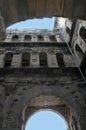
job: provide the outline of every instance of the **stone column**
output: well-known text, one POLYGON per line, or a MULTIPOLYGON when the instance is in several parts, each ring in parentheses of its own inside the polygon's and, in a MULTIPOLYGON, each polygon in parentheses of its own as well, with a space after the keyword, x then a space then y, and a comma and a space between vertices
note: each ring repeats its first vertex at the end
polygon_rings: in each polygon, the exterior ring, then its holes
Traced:
POLYGON ((80 128, 80 130, 85 130, 86 128, 86 115, 84 114, 85 115, 81 115, 79 121, 78 121, 80 128))
POLYGON ((5 31, 5 27, 3 18, 4 17, 0 16, 0 40, 4 39, 6 35, 5 31))
POLYGON ((49 67, 58 67, 57 59, 56 58, 55 54, 47 54, 48 66, 49 67))
POLYGON ((63 57, 65 64, 66 67, 76 67, 76 65, 74 60, 72 56, 73 55, 70 55, 64 54, 63 57))
POLYGON ((33 67, 39 67, 39 54, 37 53, 31 53, 30 62, 30 66, 33 67))
POLYGON ((14 54, 13 57, 11 66, 15 68, 17 68, 21 67, 21 61, 22 63, 21 54, 14 54))
POLYGON ((4 65, 4 54, 1 54, 0 57, 0 67, 1 69, 4 65))

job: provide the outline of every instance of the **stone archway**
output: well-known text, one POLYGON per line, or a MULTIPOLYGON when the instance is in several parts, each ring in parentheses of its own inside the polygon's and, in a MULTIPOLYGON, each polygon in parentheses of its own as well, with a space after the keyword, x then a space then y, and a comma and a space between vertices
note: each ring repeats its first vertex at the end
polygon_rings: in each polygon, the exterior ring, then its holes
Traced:
POLYGON ((28 119, 29 118, 37 111, 41 110, 42 109, 50 109, 57 112, 61 114, 67 123, 70 130, 77 130, 77 126, 78 127, 73 120, 73 118, 76 120, 74 116, 75 112, 73 110, 64 100, 59 97, 52 95, 41 95, 39 96, 31 99, 31 100, 25 108, 23 112, 23 122, 22 129, 25 130, 25 126, 28 119))

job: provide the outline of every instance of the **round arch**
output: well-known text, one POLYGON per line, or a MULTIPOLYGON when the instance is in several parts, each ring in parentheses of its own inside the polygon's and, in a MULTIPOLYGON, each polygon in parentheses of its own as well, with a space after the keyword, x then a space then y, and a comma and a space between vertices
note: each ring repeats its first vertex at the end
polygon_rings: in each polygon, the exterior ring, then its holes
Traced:
MULTIPOLYGON (((22 116, 19 116, 23 119, 22 120, 21 124, 18 124, 24 127, 27 120, 35 111, 42 109, 52 109, 59 112, 60 113, 62 114, 66 121, 67 119, 68 123, 69 124, 71 129, 69 130, 75 130, 73 129, 77 130, 77 127, 80 125, 78 121, 77 123, 77 117, 78 117, 80 116, 76 114, 78 113, 80 114, 82 109, 80 105, 81 104, 76 104, 79 102, 75 99, 78 97, 74 98, 75 92, 73 91, 70 92, 70 90, 71 86, 69 85, 68 87, 68 85, 63 87, 62 85, 56 86, 58 85, 43 85, 37 84, 37 81, 34 87, 34 85, 30 86, 27 86, 30 88, 23 88, 25 87, 21 88, 24 89, 24 94, 23 98, 22 98, 18 101, 20 102, 17 106, 18 110, 17 113, 20 112, 18 113, 22 116), (38 101, 41 96, 45 97, 41 99, 45 99, 46 102, 48 98, 49 99, 53 102, 54 101, 56 101, 55 97, 56 97, 62 101, 60 102, 56 102, 56 104, 52 104, 50 101, 50 105, 45 103, 45 105, 41 104, 41 106, 38 106, 38 101), (36 103, 37 104, 32 103, 33 99, 35 99, 36 103), (50 99, 52 98, 53 100, 50 99), (26 112, 26 116, 25 114, 26 112), (60 104, 61 103, 63 104, 60 104), (65 115, 66 114, 68 115, 65 115)), ((75 86, 72 87, 75 88, 76 88, 76 84, 75 86)), ((78 129, 80 130, 79 127, 78 129)), ((19 91, 18 89, 17 91, 19 91)), ((24 130, 23 128, 22 130, 24 130)), ((42 100, 41 101, 42 103, 42 100)))
POLYGON ((55 112, 60 114, 65 120, 67 122, 69 129, 71 126, 71 130, 72 130, 76 127, 78 127, 73 125, 75 125, 72 119, 73 118, 75 119, 74 114, 74 110, 73 112, 72 108, 70 108, 66 102, 62 99, 58 97, 50 95, 40 95, 40 96, 33 98, 32 99, 26 107, 23 112, 23 119, 22 130, 25 130, 25 126, 28 119, 29 118, 35 113, 38 111, 43 110, 47 110, 45 109, 50 110, 55 111, 55 112), (70 123, 70 122, 72 120, 72 127, 70 123))

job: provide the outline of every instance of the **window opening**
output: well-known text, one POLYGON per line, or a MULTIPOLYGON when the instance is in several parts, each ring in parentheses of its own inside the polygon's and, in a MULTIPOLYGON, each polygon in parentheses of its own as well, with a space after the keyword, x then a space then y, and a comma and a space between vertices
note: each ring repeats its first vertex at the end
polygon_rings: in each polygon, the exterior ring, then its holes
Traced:
POLYGON ((30 66, 30 53, 26 52, 22 54, 22 66, 30 66))
POLYGON ((15 41, 19 40, 19 36, 18 35, 14 35, 13 37, 12 35, 12 41, 15 41))
POLYGON ((66 27, 66 31, 70 36, 71 31, 69 27, 66 27))
POLYGON ((38 36, 38 41, 43 42, 41 41, 45 41, 44 40, 43 36, 39 35, 38 36))
POLYGON ((57 41, 55 37, 55 35, 50 35, 50 41, 55 42, 57 41))
POLYGON ((61 53, 56 53, 56 56, 59 67, 64 67, 65 66, 63 58, 63 54, 61 53))
POLYGON ((25 34, 24 41, 31 41, 31 36, 30 35, 26 35, 25 34))
POLYGON ((84 41, 85 43, 86 41, 86 31, 85 27, 81 27, 80 31, 80 35, 81 37, 84 41))
POLYGON ((82 59, 84 56, 84 54, 82 50, 79 46, 80 45, 76 44, 75 49, 80 59, 82 59))
POLYGON ((40 66, 47 66, 47 54, 45 52, 41 52, 39 55, 40 62, 40 66))
POLYGON ((10 67, 11 65, 13 54, 14 53, 9 53, 11 52, 5 54, 5 58, 4 67, 10 67))

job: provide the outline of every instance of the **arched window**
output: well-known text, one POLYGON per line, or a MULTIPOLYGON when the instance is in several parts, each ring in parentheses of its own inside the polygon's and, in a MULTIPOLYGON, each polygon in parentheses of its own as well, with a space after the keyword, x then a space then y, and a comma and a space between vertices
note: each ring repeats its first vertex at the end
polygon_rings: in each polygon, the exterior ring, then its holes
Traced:
POLYGON ((38 41, 43 42, 41 41, 45 41, 44 40, 43 36, 39 35, 38 36, 38 41))
POLYGON ((40 66, 47 66, 47 54, 45 52, 41 52, 39 55, 40 62, 40 66))
POLYGON ((55 35, 50 35, 50 41, 55 42, 57 41, 55 35))
POLYGON ((53 111, 47 110, 43 110, 41 111, 40 111, 36 113, 33 115, 32 116, 27 122, 26 125, 25 130, 67 130, 68 127, 67 124, 63 118, 58 114, 53 111))
POLYGON ((22 54, 22 66, 30 66, 30 53, 28 52, 26 52, 22 54))
POLYGON ((66 31, 70 36, 71 31, 69 27, 66 27, 66 31))
POLYGON ((16 41, 19 40, 19 36, 17 35, 13 35, 12 37, 12 41, 16 41))
POLYGON ((4 65, 4 67, 10 67, 11 65, 12 60, 13 56, 13 53, 9 52, 5 54, 4 65))
POLYGON ((80 59, 82 60, 84 56, 84 54, 82 50, 79 46, 80 45, 76 44, 75 49, 76 52, 80 59))
POLYGON ((56 53, 56 56, 59 67, 64 67, 65 66, 63 58, 63 54, 61 53, 56 53))
POLYGON ((80 32, 79 31, 80 36, 84 41, 85 43, 86 41, 86 28, 85 27, 81 27, 80 32))
POLYGON ((26 35, 25 34, 24 41, 31 41, 31 36, 30 35, 26 35))

